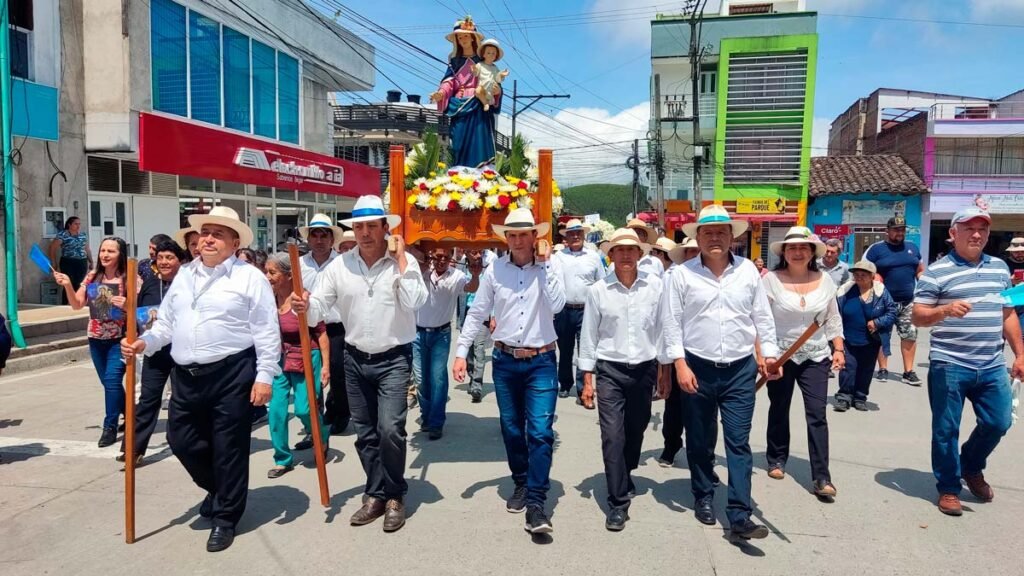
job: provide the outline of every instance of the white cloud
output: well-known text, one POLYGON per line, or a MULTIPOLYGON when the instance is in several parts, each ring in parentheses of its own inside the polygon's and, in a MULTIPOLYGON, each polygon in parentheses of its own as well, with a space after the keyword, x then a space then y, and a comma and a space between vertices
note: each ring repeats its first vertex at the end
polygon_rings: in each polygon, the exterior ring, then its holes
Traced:
MULTIPOLYGON (((566 108, 549 115, 533 110, 520 114, 517 120, 517 132, 522 134, 530 141, 532 148, 548 148, 554 150, 554 175, 561 185, 606 182, 622 183, 630 181, 632 172, 623 165, 630 153, 633 139, 640 139, 641 157, 646 157, 644 139, 648 130, 650 104, 646 100, 616 113, 602 108, 566 108), (604 147, 598 143, 611 144, 604 147)), ((511 118, 504 115, 498 120, 498 130, 505 134, 511 134, 511 118)))
POLYGON ((616 47, 628 46, 634 48, 644 48, 650 45, 651 28, 650 22, 657 13, 677 13, 681 11, 682 4, 678 2, 672 3, 660 2, 656 0, 594 0, 588 14, 593 19, 592 28, 598 37, 616 47))
POLYGON ((975 17, 987 19, 1004 16, 1012 14, 1024 14, 1024 0, 969 0, 971 14, 975 17))
POLYGON ((822 117, 816 117, 813 119, 812 130, 811 149, 810 156, 823 156, 827 155, 828 142, 829 138, 829 131, 831 123, 830 119, 822 117))

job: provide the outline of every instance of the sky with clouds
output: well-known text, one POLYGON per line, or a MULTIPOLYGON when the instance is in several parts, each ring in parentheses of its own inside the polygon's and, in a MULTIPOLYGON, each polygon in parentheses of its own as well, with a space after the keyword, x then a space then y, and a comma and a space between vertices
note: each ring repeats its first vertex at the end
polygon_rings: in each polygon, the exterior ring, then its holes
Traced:
MULTIPOLYGON (((679 13, 684 3, 647 0, 355 0, 343 5, 436 57, 445 59, 451 47, 443 38, 462 14, 471 13, 484 35, 498 39, 506 53, 500 65, 511 70, 505 89, 516 79, 521 94, 571 94, 569 99, 543 100, 517 118, 517 127, 538 147, 556 148, 556 176, 563 185, 591 182, 626 182, 630 173, 622 167, 634 138, 644 138, 648 129, 650 86, 650 21, 656 13, 679 13)), ((1024 87, 1024 0, 807 0, 808 9, 818 12, 819 55, 814 117, 813 154, 825 154, 829 122, 858 98, 882 86, 996 98, 1024 87)), ((385 40, 359 25, 351 14, 340 13, 339 22, 377 46, 379 74, 374 92, 341 96, 341 102, 382 101, 388 88, 425 96, 435 89, 444 67, 385 40)), ((337 0, 308 0, 330 16, 338 15, 337 0)), ((507 102, 498 126, 502 132, 510 133, 507 102)), ((707 12, 717 11, 718 0, 709 0, 707 12)))

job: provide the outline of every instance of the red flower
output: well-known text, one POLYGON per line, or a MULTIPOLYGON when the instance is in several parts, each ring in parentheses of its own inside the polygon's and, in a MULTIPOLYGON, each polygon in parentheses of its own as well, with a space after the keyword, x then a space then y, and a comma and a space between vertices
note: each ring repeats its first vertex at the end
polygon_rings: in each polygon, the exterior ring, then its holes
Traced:
POLYGON ((506 195, 501 195, 503 196, 499 196, 498 201, 499 205, 504 208, 508 206, 511 202, 511 198, 510 197, 506 195))
POLYGON ((521 180, 517 184, 517 188, 522 189, 526 189, 528 186, 526 182, 521 180))
POLYGON ((425 183, 420 183, 419 185, 419 189, 423 191, 427 191, 429 190, 425 183))
POLYGON ((447 172, 448 176, 456 176, 458 173, 458 171, 454 170, 450 170, 447 172))
POLYGON ((458 203, 454 200, 450 200, 447 206, 447 210, 452 211, 456 210, 458 207, 458 203))
POLYGON ((479 188, 479 183, 478 181, 474 181, 472 185, 472 188, 475 190, 479 188))

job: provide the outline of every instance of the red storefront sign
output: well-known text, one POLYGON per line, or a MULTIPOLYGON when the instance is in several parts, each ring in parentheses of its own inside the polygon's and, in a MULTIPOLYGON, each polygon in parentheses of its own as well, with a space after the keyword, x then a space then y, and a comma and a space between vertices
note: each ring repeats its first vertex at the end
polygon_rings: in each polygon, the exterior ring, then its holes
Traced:
POLYGON ((843 239, 850 234, 850 229, 848 225, 814 225, 814 233, 819 236, 822 240, 835 239, 843 239))
POLYGON ((352 197, 379 193, 380 171, 373 167, 324 155, 272 141, 240 135, 232 132, 152 113, 140 113, 140 169, 154 172, 183 175, 249 184, 352 197))

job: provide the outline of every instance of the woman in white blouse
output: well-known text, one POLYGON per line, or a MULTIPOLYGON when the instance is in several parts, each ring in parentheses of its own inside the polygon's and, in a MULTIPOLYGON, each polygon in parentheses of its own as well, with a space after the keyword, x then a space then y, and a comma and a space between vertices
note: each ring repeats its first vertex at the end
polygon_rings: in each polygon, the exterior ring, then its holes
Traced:
POLYGON ((782 377, 767 384, 770 403, 766 455, 771 479, 783 479, 790 449, 790 408, 795 385, 799 386, 804 402, 814 494, 826 501, 832 501, 837 494, 829 472, 829 444, 826 414, 829 372, 841 370, 845 363, 842 323, 836 301, 836 287, 828 275, 819 271, 815 261, 825 253, 825 246, 807 227, 797 226, 789 229, 783 241, 771 243, 770 249, 781 258, 779 264, 762 279, 769 298, 775 320, 779 349, 786 350, 797 340, 811 322, 817 320, 822 327, 803 345, 783 367, 782 377))

